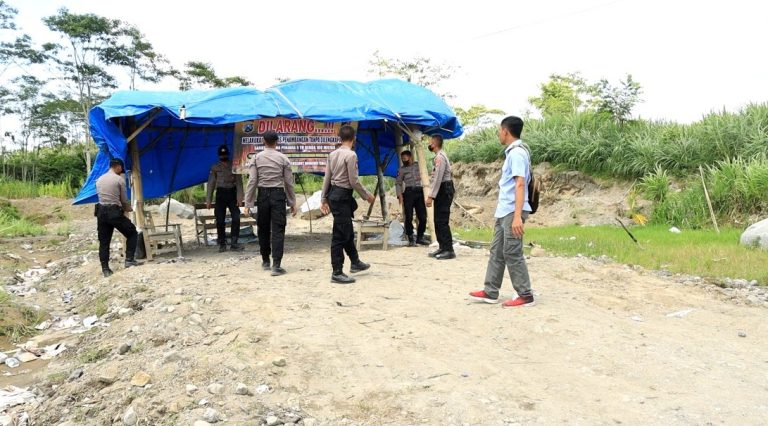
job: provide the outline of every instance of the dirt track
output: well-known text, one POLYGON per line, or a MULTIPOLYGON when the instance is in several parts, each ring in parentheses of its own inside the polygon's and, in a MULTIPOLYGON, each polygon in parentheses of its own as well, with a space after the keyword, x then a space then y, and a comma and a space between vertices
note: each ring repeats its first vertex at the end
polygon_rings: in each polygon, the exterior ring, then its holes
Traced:
MULTIPOLYGON (((96 278, 99 268, 94 258, 51 283, 49 293, 35 296, 55 309, 66 309, 56 299, 64 289, 76 288, 75 303, 86 303, 104 292, 112 312, 129 305, 142 310, 110 320, 110 327, 76 338, 73 349, 54 361, 41 377, 60 371, 67 374, 82 364, 82 354, 96 348, 108 351, 106 358, 85 365, 83 378, 41 388, 49 395, 31 414, 35 424, 52 424, 71 419, 77 424, 104 424, 121 416, 130 404, 146 424, 190 424, 201 418, 205 407, 197 404, 203 398, 233 424, 259 424, 270 412, 283 413, 288 409, 327 424, 716 424, 764 424, 768 416, 768 328, 765 310, 724 301, 711 289, 683 284, 624 266, 583 259, 531 258, 529 265, 539 306, 514 310, 468 302, 466 292, 480 287, 488 255, 482 250, 461 249, 457 260, 441 262, 426 258, 426 248, 396 248, 388 251, 366 250, 362 258, 374 265, 351 286, 330 285, 328 218, 315 223, 316 236, 306 234, 306 221, 290 220, 285 265, 290 274, 275 278, 260 270, 255 245, 242 254, 216 253, 214 249, 188 249, 185 263, 157 263, 123 271, 108 279, 96 278), (233 395, 238 381, 253 389, 264 383, 272 390, 252 396, 233 395), (153 377, 150 388, 130 386, 131 377, 141 369, 153 377), (223 395, 210 395, 205 388, 214 381, 226 386, 223 395), (125 355, 116 354, 117 347, 128 341, 138 348, 125 355), (117 371, 115 384, 98 383, 104 372, 117 371), (200 388, 190 396, 184 393, 186 383, 200 388), (271 362, 283 356, 288 364, 280 368, 271 362), (678 318, 667 314, 691 309, 688 314, 678 318), (95 287, 96 294, 87 296, 87 286, 95 287)), ((512 296, 507 277, 502 296, 512 296)))

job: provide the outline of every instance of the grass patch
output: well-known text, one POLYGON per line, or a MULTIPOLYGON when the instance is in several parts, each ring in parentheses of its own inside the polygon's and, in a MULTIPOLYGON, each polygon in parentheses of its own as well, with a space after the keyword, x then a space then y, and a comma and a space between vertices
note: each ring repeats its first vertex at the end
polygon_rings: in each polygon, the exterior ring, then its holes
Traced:
MULTIPOLYGON (((739 245, 740 229, 724 228, 719 235, 711 230, 684 230, 679 234, 671 233, 666 226, 633 227, 631 231, 639 241, 642 248, 638 247, 620 227, 604 225, 593 227, 570 226, 526 229, 525 240, 540 245, 551 253, 561 255, 607 256, 620 263, 637 265, 650 269, 661 270, 713 278, 739 278, 757 281, 764 285, 768 284, 768 265, 765 252, 739 245)), ((470 229, 457 231, 462 239, 489 242, 492 236, 492 229, 470 229)))
POLYGON ((105 357, 109 355, 110 350, 106 348, 94 348, 85 351, 78 356, 78 359, 81 363, 86 364, 93 363, 105 358, 105 357))
POLYGON ((88 315, 95 315, 99 317, 107 313, 109 308, 107 303, 109 298, 108 294, 101 294, 89 302, 82 306, 81 310, 88 313, 88 315))
POLYGON ((55 373, 52 373, 47 376, 47 380, 52 384, 59 384, 64 382, 68 376, 69 375, 65 372, 59 372, 55 373))
POLYGON ((6 200, 0 200, 0 237, 8 237, 31 236, 43 235, 45 232, 45 228, 29 218, 23 217, 15 206, 6 200))
POLYGON ((8 337, 11 342, 17 342, 24 337, 34 335, 37 331, 34 327, 42 321, 46 315, 44 312, 29 306, 22 305, 14 302, 9 294, 0 289, 0 336, 8 337))
POLYGON ((0 193, 11 199, 23 199, 43 197, 45 196, 65 199, 74 197, 76 189, 70 185, 70 179, 55 183, 38 183, 27 181, 21 181, 4 178, 0 178, 0 193))

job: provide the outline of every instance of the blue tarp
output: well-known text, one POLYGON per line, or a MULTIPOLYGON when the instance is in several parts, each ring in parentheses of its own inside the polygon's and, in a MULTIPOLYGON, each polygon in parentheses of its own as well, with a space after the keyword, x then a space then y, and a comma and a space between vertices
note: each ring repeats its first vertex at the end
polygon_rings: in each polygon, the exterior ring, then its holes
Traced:
POLYGON ((75 204, 97 202, 95 180, 106 172, 110 158, 122 158, 130 171, 131 161, 128 155, 126 139, 133 129, 154 114, 152 121, 136 138, 140 154, 144 198, 164 197, 172 192, 205 182, 211 165, 217 160, 216 148, 223 144, 232 148, 234 123, 254 119, 275 117, 312 119, 325 122, 358 121, 358 153, 360 175, 376 175, 376 167, 372 139, 377 138, 382 161, 390 160, 384 172, 385 176, 396 177, 398 165, 395 152, 394 125, 418 125, 426 134, 441 134, 447 139, 462 135, 462 128, 454 113, 443 100, 427 89, 396 79, 364 83, 347 81, 299 80, 281 84, 263 91, 251 88, 233 88, 179 92, 152 92, 130 91, 118 92, 91 110, 89 115, 91 132, 99 151, 90 174, 75 200, 75 204), (186 117, 182 121, 179 116, 182 105, 186 108, 186 117))

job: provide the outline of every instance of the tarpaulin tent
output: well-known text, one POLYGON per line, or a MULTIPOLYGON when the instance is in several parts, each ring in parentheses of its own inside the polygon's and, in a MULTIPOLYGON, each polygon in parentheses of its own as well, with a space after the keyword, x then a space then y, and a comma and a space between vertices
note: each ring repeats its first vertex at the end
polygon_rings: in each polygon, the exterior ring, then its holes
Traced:
POLYGON ((378 150, 379 162, 387 166, 381 171, 384 176, 396 176, 398 164, 394 153, 398 129, 416 129, 427 134, 438 133, 449 139, 462 135, 462 128, 453 111, 434 93, 424 88, 396 79, 389 79, 365 83, 345 81, 301 80, 284 83, 262 91, 251 88, 233 88, 179 92, 158 92, 126 91, 118 92, 91 110, 89 115, 91 132, 99 151, 90 174, 75 200, 75 204, 97 202, 95 180, 107 171, 110 158, 120 158, 125 161, 127 170, 136 170, 133 163, 140 163, 141 185, 135 184, 145 198, 156 198, 206 181, 211 164, 216 161, 216 148, 223 144, 232 147, 234 123, 255 119, 277 117, 310 119, 325 122, 358 121, 358 156, 361 175, 377 175, 377 163, 374 153, 378 150), (129 156, 129 144, 135 144, 135 153, 129 156))

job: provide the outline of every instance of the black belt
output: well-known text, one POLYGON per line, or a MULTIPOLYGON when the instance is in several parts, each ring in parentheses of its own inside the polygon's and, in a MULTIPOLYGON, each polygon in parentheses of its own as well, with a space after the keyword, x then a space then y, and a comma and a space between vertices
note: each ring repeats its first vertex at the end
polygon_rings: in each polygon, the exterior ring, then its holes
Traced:
POLYGON ((453 182, 451 181, 444 181, 440 183, 440 185, 441 187, 446 186, 453 186, 453 182))
POLYGON ((407 190, 421 190, 424 188, 421 186, 408 186, 404 189, 407 190))
POLYGON ((343 191, 351 193, 353 192, 353 189, 351 188, 346 188, 334 185, 332 185, 331 188, 332 190, 336 190, 343 191))
POLYGON ((216 190, 219 191, 236 191, 237 188, 236 187, 228 188, 221 187, 217 187, 216 190))
POLYGON ((285 191, 284 188, 280 187, 258 187, 259 192, 263 192, 262 191, 266 193, 273 192, 283 192, 285 191))

